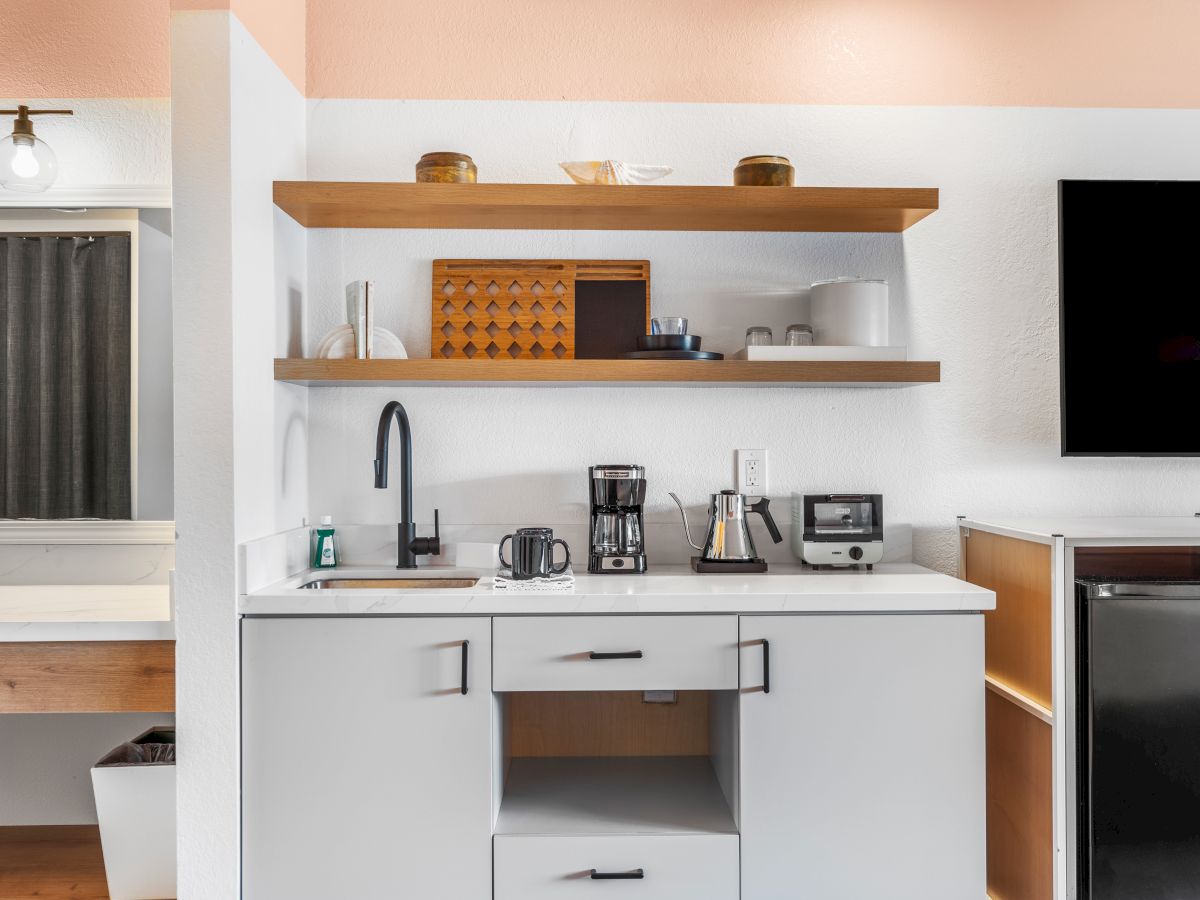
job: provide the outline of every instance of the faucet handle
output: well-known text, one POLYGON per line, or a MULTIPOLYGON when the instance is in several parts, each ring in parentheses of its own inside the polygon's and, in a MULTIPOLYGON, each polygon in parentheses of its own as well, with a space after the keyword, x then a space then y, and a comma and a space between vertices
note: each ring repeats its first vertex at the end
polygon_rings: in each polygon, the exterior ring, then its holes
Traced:
POLYGON ((435 533, 433 537, 422 538, 420 537, 414 537, 411 544, 413 553, 419 555, 441 555, 439 511, 436 508, 434 513, 435 523, 435 533))

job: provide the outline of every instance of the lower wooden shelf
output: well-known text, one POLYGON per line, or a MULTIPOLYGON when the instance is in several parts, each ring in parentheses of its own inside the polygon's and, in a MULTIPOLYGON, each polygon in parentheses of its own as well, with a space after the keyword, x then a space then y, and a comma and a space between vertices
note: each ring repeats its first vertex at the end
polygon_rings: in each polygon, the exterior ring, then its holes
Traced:
POLYGON ((0 826, 0 900, 27 900, 32 897, 41 900, 109 900, 98 826, 90 825, 65 826, 0 826))
POLYGON ((732 360, 712 361, 674 360, 520 360, 376 359, 372 360, 330 359, 275 359, 275 380, 305 385, 436 384, 453 383, 479 385, 492 383, 575 384, 608 383, 612 384, 709 385, 725 383, 743 386, 806 386, 901 387, 940 382, 940 363, 936 361, 769 361, 732 360))
POLYGON ((173 712, 175 708, 175 682, 174 641, 64 641, 60 642, 0 642, 0 713, 54 713, 173 712))

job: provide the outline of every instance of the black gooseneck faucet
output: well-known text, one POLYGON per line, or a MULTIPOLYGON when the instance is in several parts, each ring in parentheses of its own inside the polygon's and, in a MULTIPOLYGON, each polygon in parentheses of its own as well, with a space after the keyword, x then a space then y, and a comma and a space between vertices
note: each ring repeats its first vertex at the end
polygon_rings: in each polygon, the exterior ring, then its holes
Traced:
POLYGON ((441 551, 438 511, 434 510, 435 534, 432 538, 420 538, 416 536, 416 528, 412 511, 413 506, 412 451, 411 429, 405 408, 399 401, 391 401, 384 406, 377 429, 374 487, 378 489, 387 488, 389 440, 392 420, 396 421, 401 442, 401 519, 397 525, 398 539, 398 556, 397 569, 417 569, 416 556, 421 555, 439 555, 441 551))

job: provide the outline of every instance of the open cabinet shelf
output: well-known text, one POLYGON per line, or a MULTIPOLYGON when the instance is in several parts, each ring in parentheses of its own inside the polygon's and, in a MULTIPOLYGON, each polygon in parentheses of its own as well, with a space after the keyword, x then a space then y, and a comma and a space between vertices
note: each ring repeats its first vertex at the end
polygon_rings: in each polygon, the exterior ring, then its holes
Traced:
POLYGON ((364 182, 280 181, 274 183, 274 204, 306 228, 386 228, 814 232, 901 232, 938 209, 938 188, 773 187, 664 185, 603 186, 566 184, 447 184, 364 182))
POLYGON ((514 758, 507 778, 495 833, 499 835, 657 834, 736 834, 737 828, 708 756, 682 757, 514 758))
POLYGON ((671 360, 494 360, 384 359, 368 360, 336 359, 275 359, 275 380, 311 386, 330 385, 385 385, 526 383, 531 384, 587 384, 591 383, 681 385, 730 383, 742 386, 810 386, 901 387, 940 382, 940 363, 936 361, 809 361, 787 362, 735 360, 711 361, 671 360))
POLYGON ((66 826, 0 826, 0 900, 37 897, 41 900, 109 900, 99 829, 92 825, 70 825, 66 826))

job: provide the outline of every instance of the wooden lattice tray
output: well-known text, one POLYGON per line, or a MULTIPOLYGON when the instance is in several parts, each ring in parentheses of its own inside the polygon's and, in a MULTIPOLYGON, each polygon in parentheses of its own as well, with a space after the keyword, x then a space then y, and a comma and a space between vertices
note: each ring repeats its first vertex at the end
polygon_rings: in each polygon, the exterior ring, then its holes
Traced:
POLYGON ((642 329, 649 310, 649 262, 641 261, 535 260, 435 260, 433 264, 431 354, 434 359, 577 359, 577 286, 581 281, 593 289, 600 283, 643 283, 636 296, 637 329, 642 329))

